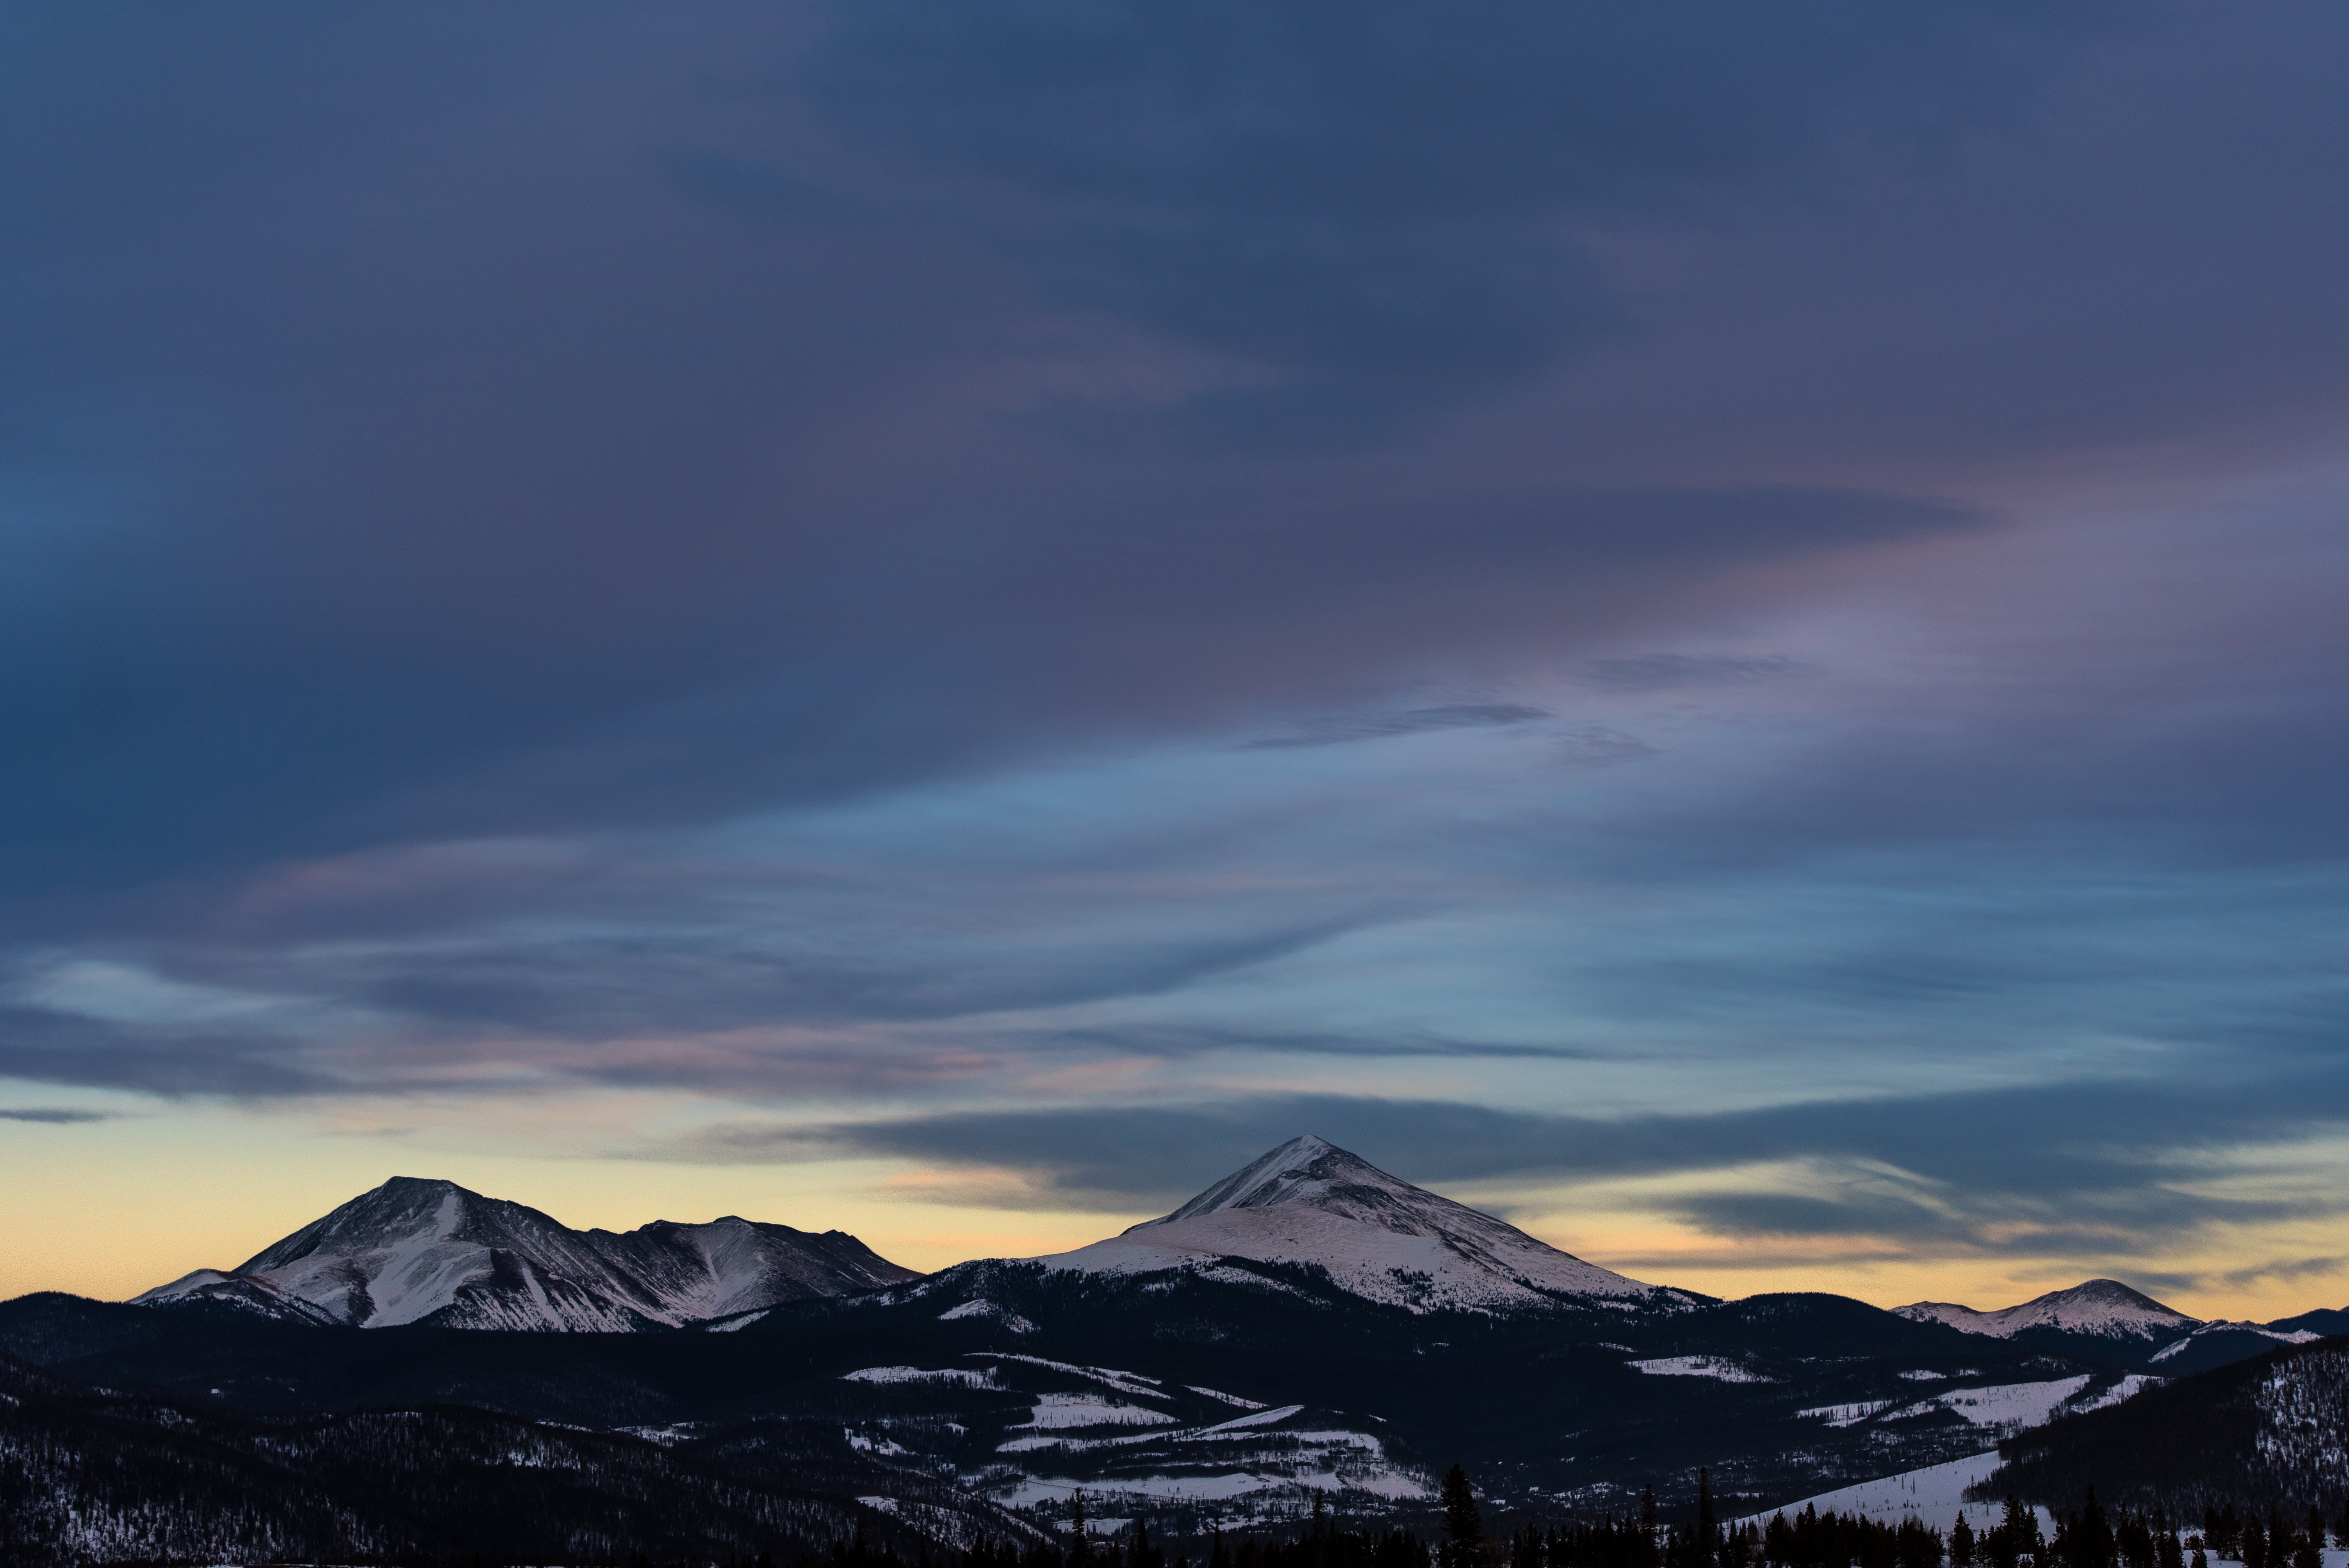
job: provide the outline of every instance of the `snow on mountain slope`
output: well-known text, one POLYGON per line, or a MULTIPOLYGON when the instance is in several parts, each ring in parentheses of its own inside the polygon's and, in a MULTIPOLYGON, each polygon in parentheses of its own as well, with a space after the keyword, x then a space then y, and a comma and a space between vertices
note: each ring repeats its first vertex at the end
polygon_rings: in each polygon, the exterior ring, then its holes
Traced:
POLYGON ((1941 1323, 1964 1332, 2009 1339, 2024 1330, 2042 1327, 2116 1340, 2166 1340, 2192 1331, 2199 1322, 2114 1280, 2096 1279, 2007 1308, 1985 1313, 1954 1304, 1920 1302, 1891 1310, 1915 1321, 1941 1323))
POLYGON ((731 1217, 695 1226, 659 1222, 626 1233, 573 1231, 540 1212, 440 1181, 397 1177, 282 1240, 227 1274, 204 1269, 133 1298, 136 1305, 240 1307, 264 1315, 372 1327, 427 1322, 448 1327, 622 1332, 692 1322, 789 1302, 901 1283, 919 1275, 885 1261, 843 1233, 812 1234, 731 1217))
POLYGON ((1505 1310, 1547 1305, 1565 1296, 1675 1307, 1693 1304, 1684 1294, 1637 1282, 1551 1247, 1496 1219, 1404 1182, 1317 1137, 1304 1136, 1282 1144, 1163 1217, 1083 1248, 1038 1260, 1052 1270, 1132 1274, 1182 1268, 1206 1271, 1219 1258, 1320 1265, 1340 1287, 1367 1298, 1423 1312, 1442 1309, 1505 1310))
MULTIPOLYGON (((1978 1532, 1997 1525, 2003 1506, 1996 1502, 1968 1502, 1966 1490, 1995 1474, 2002 1461, 1998 1451, 1992 1450, 1832 1491, 1747 1517, 1753 1522, 1765 1527, 1772 1513, 1799 1514, 1806 1506, 1823 1513, 1856 1514, 1889 1523, 1912 1516, 1933 1528, 1948 1531, 1962 1514, 1978 1532)), ((2043 1527, 2052 1528, 2052 1522, 2041 1510, 2043 1527)))
POLYGON ((2310 1330, 2288 1330, 2249 1321, 2217 1320, 2201 1324, 2188 1334, 2153 1354, 2148 1359, 2152 1364, 2171 1361, 2192 1353, 2202 1340, 2230 1336, 2254 1336, 2279 1344, 2302 1344, 2312 1343, 2324 1336, 2310 1330))

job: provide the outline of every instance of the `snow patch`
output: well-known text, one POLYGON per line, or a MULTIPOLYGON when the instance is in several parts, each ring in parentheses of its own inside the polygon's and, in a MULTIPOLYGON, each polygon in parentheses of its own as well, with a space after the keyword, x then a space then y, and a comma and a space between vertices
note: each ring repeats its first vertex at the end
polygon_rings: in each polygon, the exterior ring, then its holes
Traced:
POLYGON ((1076 1429, 1109 1426, 1161 1426, 1176 1424, 1174 1418, 1163 1412, 1110 1400, 1095 1395, 1048 1394, 1039 1396, 1029 1420, 1019 1425, 1031 1429, 1076 1429))
POLYGON ((1624 1365, 1632 1369, 1651 1376, 1681 1376, 1702 1377, 1732 1383, 1765 1383, 1775 1381, 1726 1358, 1709 1356, 1686 1356, 1630 1361, 1624 1365))
POLYGON ((734 1332, 744 1328, 768 1315, 768 1310, 761 1310, 743 1316, 708 1326, 708 1332, 725 1333, 734 1332))
POLYGON ((1233 1395, 1200 1386, 1186 1386, 1194 1393, 1249 1410, 1261 1410, 1267 1408, 1263 1403, 1247 1399, 1233 1395))
POLYGON ((1936 1408, 1950 1409, 1976 1427, 2036 1426, 2051 1418, 2058 1408, 2079 1393, 2092 1379, 2087 1374, 2057 1380, 1951 1390, 1898 1410, 1889 1418, 1897 1419, 1927 1413, 1936 1408))
POLYGON ((970 1352, 970 1356, 983 1356, 997 1361, 1006 1361, 1035 1366, 1081 1377, 1101 1383, 1118 1391, 1143 1398, 1166 1398, 1160 1379, 1116 1369, 1076 1365, 1026 1354, 994 1352, 970 1352))
POLYGON ((860 1369, 843 1375, 842 1380, 877 1384, 908 1384, 929 1383, 948 1384, 978 1388, 996 1387, 992 1369, 975 1370, 963 1368, 925 1369, 910 1367, 892 1366, 860 1369))
POLYGON ((1801 1409, 1796 1412, 1797 1418, 1822 1418, 1831 1427, 1841 1428, 1856 1424, 1878 1413, 1889 1407, 1889 1400, 1832 1405, 1801 1409))
POLYGON ((938 1321, 959 1321, 974 1319, 990 1319, 998 1321, 1010 1333, 1024 1335, 1039 1332, 1038 1326, 1024 1317, 993 1302, 982 1298, 967 1302, 938 1315, 938 1321))

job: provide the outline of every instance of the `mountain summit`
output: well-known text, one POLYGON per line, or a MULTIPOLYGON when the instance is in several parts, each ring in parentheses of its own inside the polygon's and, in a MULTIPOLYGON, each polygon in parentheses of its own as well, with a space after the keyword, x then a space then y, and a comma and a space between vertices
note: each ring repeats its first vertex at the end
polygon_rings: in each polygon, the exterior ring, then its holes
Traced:
POLYGON ((1116 1237, 1040 1260, 1050 1268, 1123 1274, 1184 1267, 1212 1273, 1220 1259, 1318 1265, 1354 1295, 1422 1312, 1444 1309, 1510 1310, 1581 1300, 1679 1306, 1695 1298, 1625 1277, 1544 1243, 1504 1222, 1406 1182, 1319 1137, 1300 1136, 1274 1149, 1159 1219, 1135 1225, 1116 1237))
POLYGON ((527 1205, 483 1196, 446 1181, 396 1177, 278 1242, 233 1271, 201 1270, 134 1298, 134 1305, 201 1308, 316 1323, 376 1327, 423 1323, 443 1327, 609 1331, 669 1326, 775 1305, 902 1283, 919 1274, 885 1261, 844 1233, 811 1233, 730 1216, 700 1225, 657 1222, 631 1232, 574 1231, 527 1205))
POLYGON ((2200 1326, 2199 1321, 2116 1281, 2099 1278, 2040 1296, 2023 1304, 1986 1313, 1955 1304, 1920 1302, 1891 1310, 1912 1320, 1939 1322, 1969 1333, 2010 1339, 2029 1329, 2042 1329, 2120 1340, 2173 1339, 2200 1326))

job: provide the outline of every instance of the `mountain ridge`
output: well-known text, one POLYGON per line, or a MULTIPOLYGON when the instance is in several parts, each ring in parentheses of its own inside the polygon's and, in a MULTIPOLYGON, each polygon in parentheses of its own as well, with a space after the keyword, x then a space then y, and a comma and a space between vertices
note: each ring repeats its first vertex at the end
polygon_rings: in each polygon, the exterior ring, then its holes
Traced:
POLYGON ((381 1328, 413 1324, 456 1327, 604 1332, 669 1327, 792 1301, 877 1288, 922 1276, 887 1261, 843 1232, 811 1233, 730 1216, 698 1225, 659 1220, 627 1233, 572 1230, 540 1211, 437 1179, 394 1177, 255 1253, 233 1271, 200 1270, 132 1298, 134 1305, 233 1312, 305 1322, 381 1328))
POLYGON ((1956 1304, 1920 1302, 1889 1309, 1914 1320, 1940 1322, 1964 1332, 2010 1339, 2026 1329, 2045 1327, 2065 1332, 2128 1339, 2169 1330, 2172 1338, 2199 1327, 2201 1322, 2116 1280, 2097 1278, 2041 1295, 2013 1306, 1984 1312, 1956 1304))

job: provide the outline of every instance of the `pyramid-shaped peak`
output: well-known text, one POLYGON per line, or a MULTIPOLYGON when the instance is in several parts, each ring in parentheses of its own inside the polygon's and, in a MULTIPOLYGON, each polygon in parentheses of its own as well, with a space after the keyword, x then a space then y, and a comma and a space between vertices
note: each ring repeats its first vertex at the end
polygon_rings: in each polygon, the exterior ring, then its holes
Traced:
POLYGON ((1567 1253, 1493 1216, 1398 1179, 1319 1136, 1303 1135, 1273 1148, 1167 1214, 1092 1245, 1041 1260, 1049 1268, 1142 1274, 1164 1269, 1214 1269, 1233 1259, 1313 1266, 1350 1294, 1415 1311, 1544 1309, 1578 1299, 1644 1302, 1671 1311, 1694 1304, 1694 1298, 1642 1284, 1567 1253))
POLYGON ((1365 1189, 1387 1194, 1420 1194, 1422 1191, 1384 1172, 1355 1154, 1309 1133, 1289 1140, 1203 1191, 1154 1224, 1206 1214, 1285 1203, 1326 1202, 1348 1189, 1365 1189))

